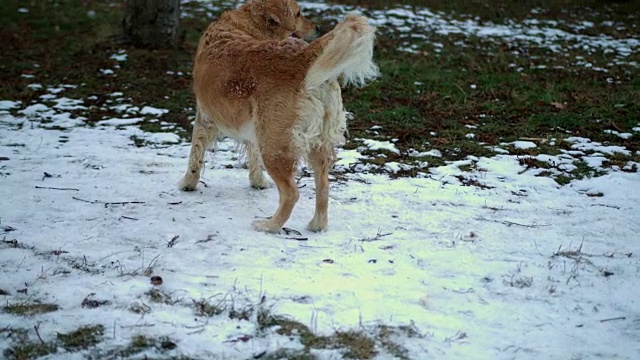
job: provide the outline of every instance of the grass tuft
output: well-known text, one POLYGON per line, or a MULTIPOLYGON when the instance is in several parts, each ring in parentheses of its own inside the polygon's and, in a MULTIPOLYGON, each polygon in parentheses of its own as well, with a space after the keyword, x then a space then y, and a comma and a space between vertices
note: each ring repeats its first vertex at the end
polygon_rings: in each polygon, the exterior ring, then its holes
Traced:
POLYGON ((263 331, 273 330, 278 334, 286 336, 298 336, 305 349, 307 355, 311 349, 339 349, 343 350, 343 356, 347 359, 371 359, 378 353, 375 349, 375 340, 363 332, 351 331, 344 332, 338 331, 329 336, 322 336, 314 334, 307 326, 297 321, 282 316, 274 315, 264 309, 258 312, 257 320, 258 330, 263 331))
POLYGON ((20 304, 10 304, 3 307, 3 312, 10 314, 26 316, 52 312, 59 310, 59 306, 55 304, 43 303, 35 303, 31 304, 25 303, 20 304))
POLYGON ((57 338, 63 348, 69 351, 76 351, 88 348, 97 344, 101 341, 101 338, 104 333, 104 325, 96 325, 94 326, 90 326, 82 327, 70 333, 58 333, 57 338))

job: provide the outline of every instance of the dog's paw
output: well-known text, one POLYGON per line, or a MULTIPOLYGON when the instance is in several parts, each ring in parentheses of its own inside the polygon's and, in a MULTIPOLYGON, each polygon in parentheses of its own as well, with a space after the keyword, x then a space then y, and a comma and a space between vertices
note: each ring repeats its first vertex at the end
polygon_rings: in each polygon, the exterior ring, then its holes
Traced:
POLYGON ((270 183, 262 173, 258 174, 260 175, 251 176, 250 174, 250 186, 255 189, 260 190, 266 189, 270 187, 270 183))
POLYGON ((198 179, 192 180, 194 179, 190 179, 186 176, 180 181, 179 186, 178 186, 180 190, 185 191, 195 191, 198 183, 198 179))
POLYGON ((266 189, 270 187, 270 185, 269 183, 265 181, 264 183, 252 183, 250 184, 252 188, 258 190, 262 190, 266 189))
POLYGON ((269 220, 255 220, 252 224, 255 230, 257 231, 271 233, 280 233, 280 232, 282 228, 276 224, 274 224, 269 220))
POLYGON ((328 221, 324 220, 324 221, 314 218, 307 226, 307 230, 314 232, 323 232, 327 230, 328 225, 328 221))

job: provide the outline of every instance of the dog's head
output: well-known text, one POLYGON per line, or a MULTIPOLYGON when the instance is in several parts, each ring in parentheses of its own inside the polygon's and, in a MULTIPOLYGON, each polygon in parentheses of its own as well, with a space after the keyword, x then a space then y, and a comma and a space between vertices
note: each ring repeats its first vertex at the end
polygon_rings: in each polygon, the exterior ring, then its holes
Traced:
POLYGON ((248 4, 250 8, 252 18, 258 26, 262 28, 264 32, 275 38, 283 39, 290 36, 301 38, 309 42, 318 36, 318 29, 311 21, 302 16, 300 7, 295 0, 251 0, 248 4))

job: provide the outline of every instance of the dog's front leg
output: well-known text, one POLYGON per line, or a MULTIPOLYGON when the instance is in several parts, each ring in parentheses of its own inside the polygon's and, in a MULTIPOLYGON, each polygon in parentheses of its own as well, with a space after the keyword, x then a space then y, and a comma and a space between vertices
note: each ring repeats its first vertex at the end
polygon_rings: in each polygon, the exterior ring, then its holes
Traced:
POLYGON ((206 150, 217 135, 217 129, 215 125, 206 119, 202 113, 199 110, 196 114, 196 118, 192 134, 192 141, 188 167, 186 172, 179 185, 180 189, 186 191, 194 191, 196 188, 200 178, 201 170, 204 164, 204 158, 206 150))

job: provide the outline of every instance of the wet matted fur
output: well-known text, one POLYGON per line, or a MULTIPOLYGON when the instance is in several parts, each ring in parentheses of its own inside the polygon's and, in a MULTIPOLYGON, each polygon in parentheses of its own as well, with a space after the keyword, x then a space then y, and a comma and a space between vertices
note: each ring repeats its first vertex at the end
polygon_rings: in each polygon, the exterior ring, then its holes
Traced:
POLYGON ((299 194, 294 177, 298 162, 304 158, 313 169, 316 188, 316 205, 314 217, 308 225, 310 231, 325 231, 328 225, 328 200, 329 188, 328 173, 335 160, 335 146, 343 142, 346 122, 338 79, 358 85, 378 75, 378 69, 372 60, 375 30, 362 15, 349 15, 329 33, 309 43, 301 39, 312 40, 316 31, 312 23, 301 15, 299 6, 295 0, 250 0, 237 9, 225 12, 218 21, 212 23, 202 36, 196 54, 193 74, 197 108, 188 168, 180 186, 182 190, 193 191, 198 183, 206 149, 219 136, 228 136, 243 142, 248 156, 250 185, 256 188, 266 188, 268 183, 262 171, 264 166, 279 191, 279 205, 274 215, 265 220, 254 221, 253 225, 258 231, 279 232, 290 216, 299 194))

